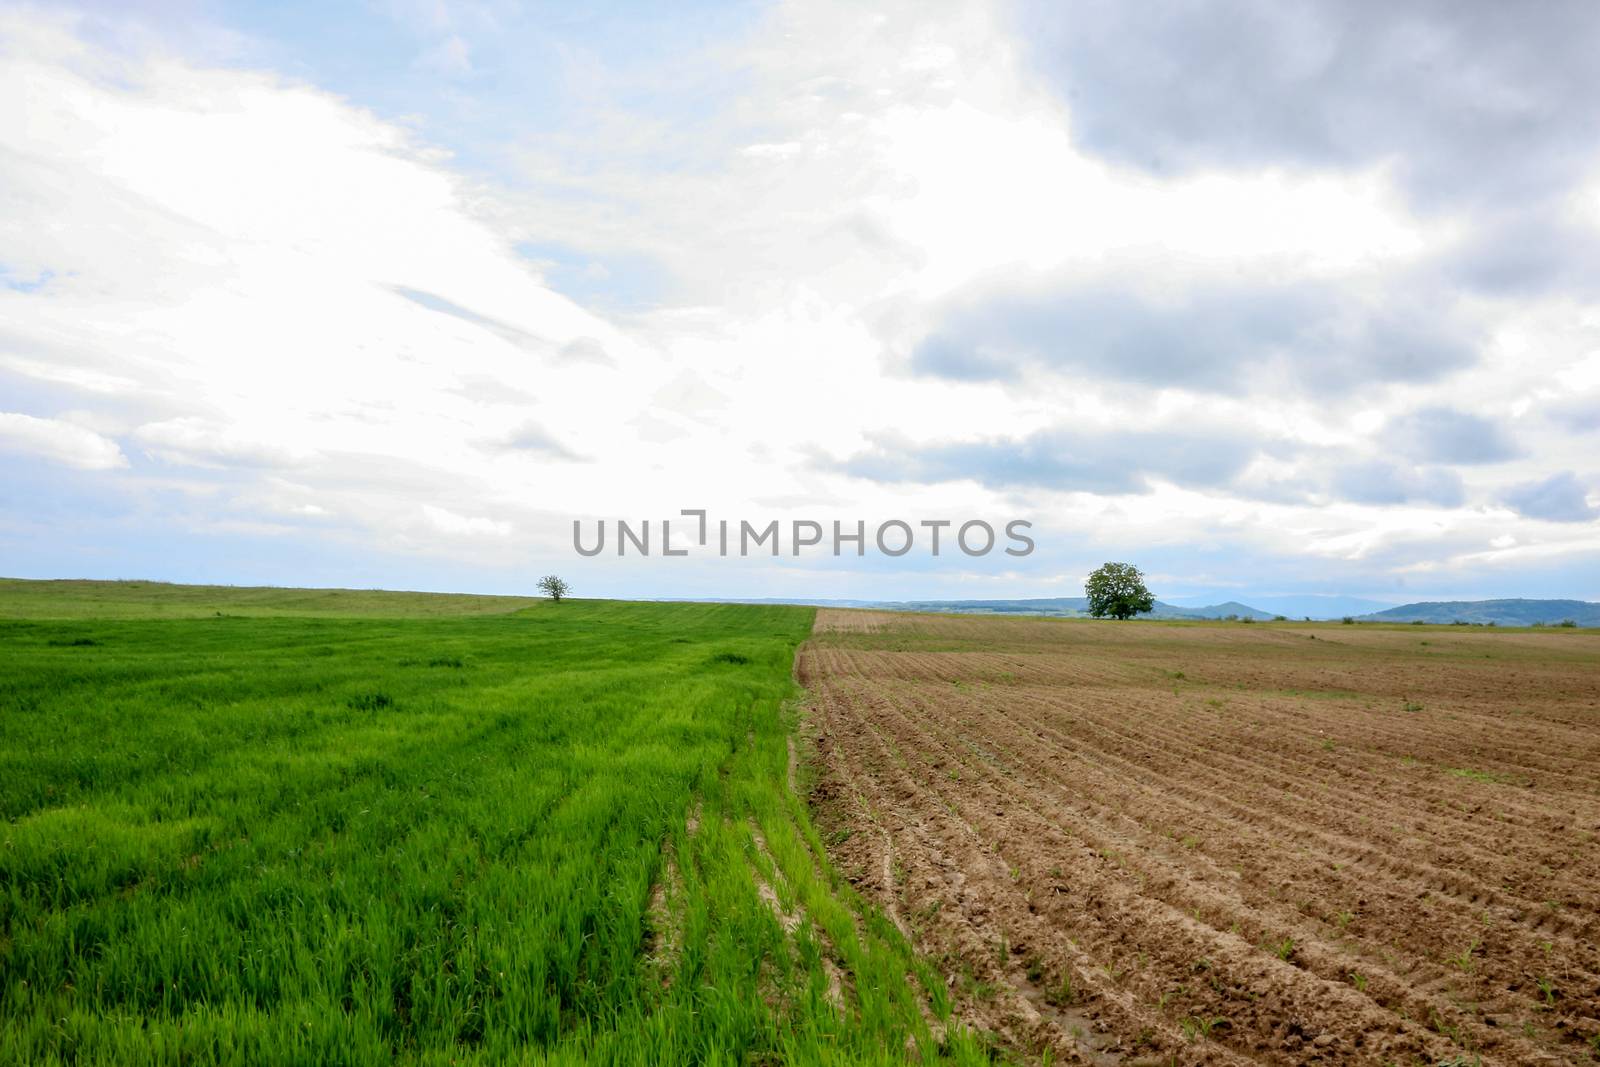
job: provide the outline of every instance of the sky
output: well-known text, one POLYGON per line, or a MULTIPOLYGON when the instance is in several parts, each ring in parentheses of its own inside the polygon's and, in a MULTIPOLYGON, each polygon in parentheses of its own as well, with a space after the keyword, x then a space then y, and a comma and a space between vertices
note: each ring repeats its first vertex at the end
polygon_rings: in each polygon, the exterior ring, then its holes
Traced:
POLYGON ((0 575, 528 593, 543 573, 564 575, 579 596, 938 599, 1080 595, 1085 573, 1107 559, 1136 563, 1160 598, 1179 603, 1337 595, 1383 603, 1510 596, 1600 598, 1600 78, 1598 5, 1275 0, 1131 5, 1116 2, 536 4, 502 0, 363 0, 348 3, 111 0, 0 7, 0 457, 0 575), (697 518, 780 526, 781 555, 660 554, 663 519, 680 545, 697 518), (929 552, 926 521, 1030 522, 1031 554, 929 552), (794 521, 867 528, 866 554, 789 550, 794 521), (616 520, 654 527, 653 554, 615 554, 616 520), (871 532, 897 518, 918 537, 904 556, 876 551, 871 532), (589 541, 603 519, 614 541, 592 558, 573 550, 574 521, 589 541))

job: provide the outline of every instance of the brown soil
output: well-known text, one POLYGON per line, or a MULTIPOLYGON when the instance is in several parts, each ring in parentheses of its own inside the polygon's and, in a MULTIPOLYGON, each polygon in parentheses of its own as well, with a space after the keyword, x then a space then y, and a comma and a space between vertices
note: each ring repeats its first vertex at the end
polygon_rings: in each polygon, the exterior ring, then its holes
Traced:
POLYGON ((922 949, 945 963, 964 1018, 1026 1054, 1084 1063, 1441 1063, 1591 1063, 1600 1061, 1600 637, 1582 633, 1498 633, 1429 627, 1124 623, 823 611, 797 665, 818 739, 816 802, 842 867, 922 949))

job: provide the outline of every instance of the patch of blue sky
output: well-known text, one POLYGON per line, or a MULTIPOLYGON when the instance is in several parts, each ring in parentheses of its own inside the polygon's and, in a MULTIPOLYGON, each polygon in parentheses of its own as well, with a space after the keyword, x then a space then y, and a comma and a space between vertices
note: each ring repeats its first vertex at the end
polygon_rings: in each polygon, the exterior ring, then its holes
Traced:
POLYGON ((462 168, 516 183, 516 145, 545 133, 575 130, 595 107, 618 108, 637 114, 685 118, 728 97, 740 75, 693 62, 693 56, 751 32, 771 4, 746 0, 688 0, 674 4, 498 3, 422 5, 330 4, 308 1, 215 0, 206 8, 217 23, 243 38, 242 64, 265 66, 332 91, 386 119, 411 123, 428 142, 451 150, 462 168), (677 68, 679 77, 663 78, 661 72, 677 68))
POLYGON ((550 288, 585 306, 602 311, 627 314, 658 305, 671 296, 670 276, 663 266, 646 256, 624 251, 609 251, 596 255, 560 243, 530 242, 517 245, 516 251, 539 271, 550 288))
POLYGON ((54 271, 44 270, 33 273, 18 270, 0 262, 0 287, 14 291, 25 293, 37 292, 47 286, 56 276, 54 271))

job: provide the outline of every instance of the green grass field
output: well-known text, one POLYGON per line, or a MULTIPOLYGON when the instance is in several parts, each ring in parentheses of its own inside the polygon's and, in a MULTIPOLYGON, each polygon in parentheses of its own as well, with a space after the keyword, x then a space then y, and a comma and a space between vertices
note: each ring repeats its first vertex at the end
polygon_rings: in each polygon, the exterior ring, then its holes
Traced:
POLYGON ((809 608, 618 603, 364 592, 229 589, 126 583, 2 582, 0 598, 0 1063, 122 1063, 895 1062, 909 1057, 978 1060, 987 1050, 949 1020, 942 978, 835 873, 788 778, 794 710, 793 652, 811 628, 809 608))

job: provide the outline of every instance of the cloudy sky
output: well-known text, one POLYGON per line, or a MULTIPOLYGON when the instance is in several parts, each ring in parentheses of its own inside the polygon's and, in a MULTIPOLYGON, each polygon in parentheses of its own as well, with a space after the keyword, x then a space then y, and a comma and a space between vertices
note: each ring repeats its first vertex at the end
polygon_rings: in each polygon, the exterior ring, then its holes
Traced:
POLYGON ((107 0, 85 5, 0 5, 0 574, 520 592, 553 570, 586 595, 912 598, 1079 595, 1084 572, 1108 558, 1140 563, 1166 600, 1341 594, 1383 601, 1525 595, 1600 599, 1600 63, 1600 6, 1591 3, 1123 2, 535 4, 503 0, 354 0, 346 4, 107 0), (685 507, 733 520, 1030 519, 1038 549, 1030 556, 578 558, 572 520, 677 518, 685 507))

